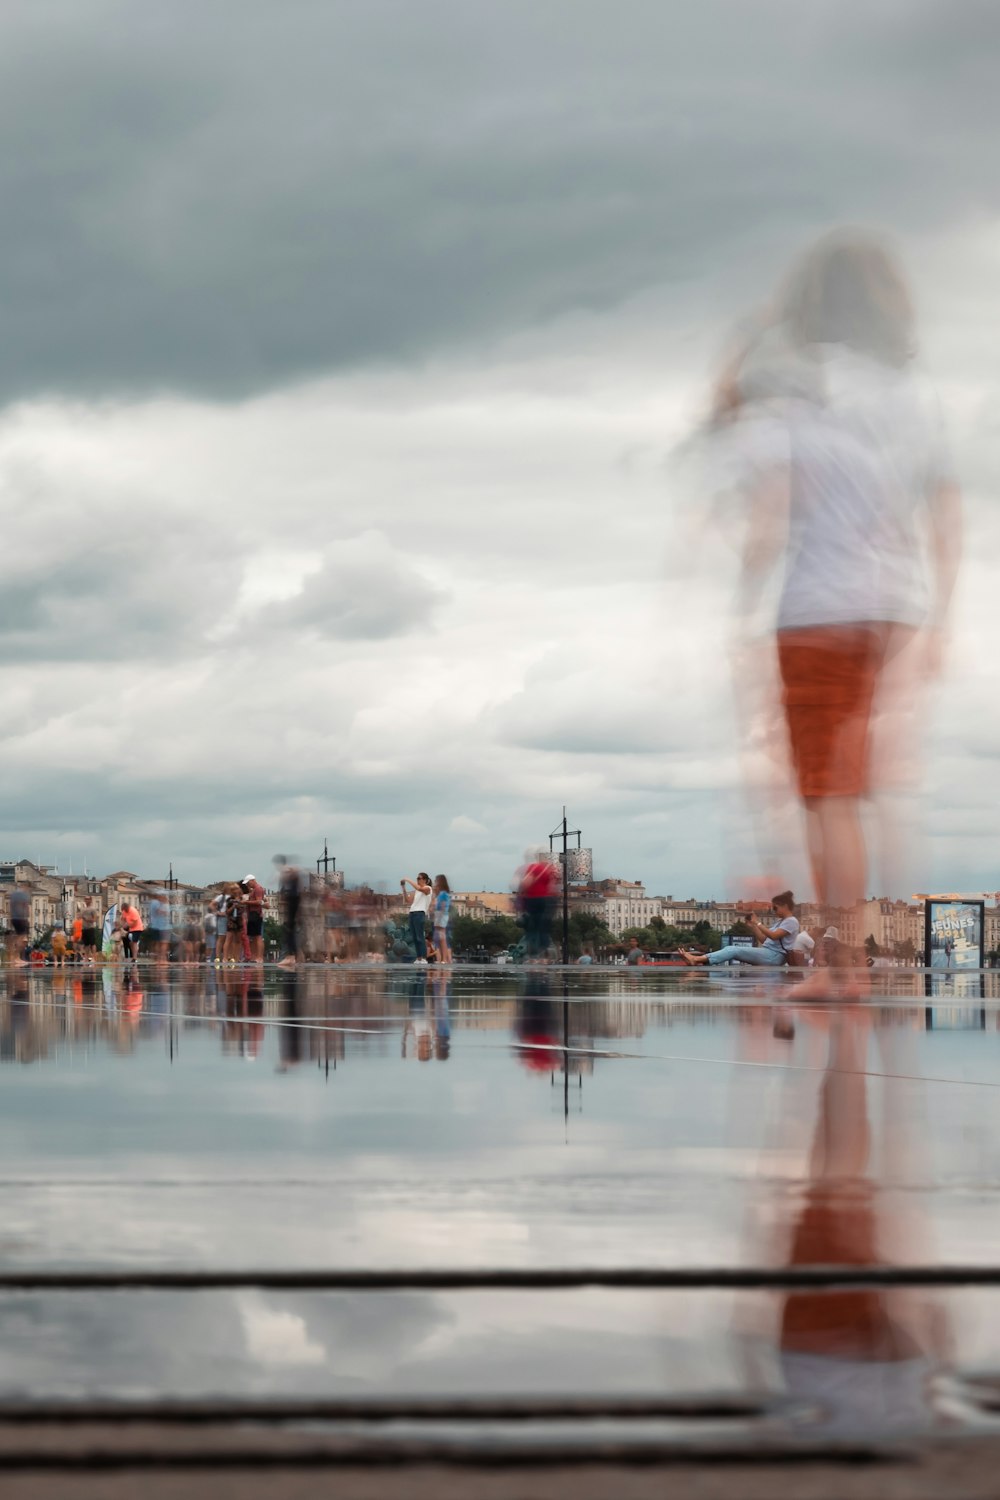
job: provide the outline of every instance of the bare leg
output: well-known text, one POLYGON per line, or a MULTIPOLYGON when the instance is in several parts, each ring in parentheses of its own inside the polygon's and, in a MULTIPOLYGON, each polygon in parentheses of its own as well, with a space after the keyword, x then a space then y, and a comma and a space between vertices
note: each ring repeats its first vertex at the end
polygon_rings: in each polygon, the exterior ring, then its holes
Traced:
POLYGON ((807 833, 817 892, 817 899, 824 904, 847 908, 865 897, 867 859, 858 799, 848 797, 806 799, 807 833))

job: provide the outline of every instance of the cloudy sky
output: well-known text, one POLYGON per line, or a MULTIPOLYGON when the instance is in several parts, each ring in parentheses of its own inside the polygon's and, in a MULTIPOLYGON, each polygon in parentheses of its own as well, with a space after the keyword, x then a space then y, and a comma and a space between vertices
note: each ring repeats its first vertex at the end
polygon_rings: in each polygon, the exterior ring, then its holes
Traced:
POLYGON ((830 224, 869 223, 896 236, 918 292, 924 360, 944 401, 969 505, 969 545, 948 672, 932 706, 920 887, 995 887, 993 593, 999 360, 996 352, 1000 15, 992 3, 909 0, 504 0, 170 0, 7 0, 0 18, 0 485, 0 854, 94 869, 165 870, 193 880, 268 870, 277 849, 314 859, 327 836, 349 878, 394 881, 418 867, 447 870, 455 887, 504 886, 526 843, 546 838, 566 802, 602 873, 641 879, 661 894, 734 893, 755 875, 726 663, 732 556, 678 480, 672 455, 701 411, 708 373, 733 322, 772 286, 789 256, 830 224))

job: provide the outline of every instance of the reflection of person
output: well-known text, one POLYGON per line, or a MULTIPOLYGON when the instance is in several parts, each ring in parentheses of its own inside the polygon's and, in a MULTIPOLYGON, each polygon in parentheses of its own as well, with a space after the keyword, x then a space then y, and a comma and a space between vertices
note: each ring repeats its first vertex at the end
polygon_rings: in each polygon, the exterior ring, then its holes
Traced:
POLYGON ((749 513, 740 604, 746 619, 754 614, 773 566, 783 556, 784 576, 777 609, 776 642, 783 711, 796 783, 805 811, 807 848, 818 901, 828 908, 849 908, 864 898, 867 868, 859 805, 870 792, 899 785, 903 714, 914 715, 917 684, 938 666, 960 547, 960 498, 937 414, 911 368, 915 322, 908 292, 892 256, 871 236, 836 234, 821 239, 794 270, 771 310, 726 371, 717 390, 718 429, 728 431, 749 513))
POLYGON ((778 967, 787 963, 799 933, 799 923, 794 914, 794 898, 789 890, 772 897, 772 904, 778 921, 768 928, 754 916, 749 917, 749 923, 760 945, 752 948, 731 943, 711 953, 699 954, 682 948, 678 950, 689 965, 717 965, 734 961, 760 966, 778 967))
MULTIPOLYGON (((909 1261, 927 1257, 922 1225, 915 1219, 911 1193, 902 1195, 907 1203, 890 1203, 892 1191, 922 1151, 915 1120, 900 1118, 898 1096, 884 1091, 881 1099, 887 1113, 877 1140, 891 1162, 892 1188, 879 1183, 871 1167, 875 1139, 869 1119, 866 1065, 870 1017, 863 1009, 844 1009, 830 1023, 829 1049, 809 1156, 806 1188, 779 1233, 787 1237, 786 1259, 789 1266, 877 1266, 892 1263, 893 1241, 909 1261)), ((816 1403, 828 1428, 909 1426, 928 1414, 928 1384, 936 1362, 944 1358, 945 1330, 941 1310, 925 1289, 887 1288, 836 1290, 793 1289, 781 1297, 777 1337, 783 1373, 791 1393, 816 1403)), ((907 1044, 891 1034, 881 1039, 887 1047, 907 1044)))

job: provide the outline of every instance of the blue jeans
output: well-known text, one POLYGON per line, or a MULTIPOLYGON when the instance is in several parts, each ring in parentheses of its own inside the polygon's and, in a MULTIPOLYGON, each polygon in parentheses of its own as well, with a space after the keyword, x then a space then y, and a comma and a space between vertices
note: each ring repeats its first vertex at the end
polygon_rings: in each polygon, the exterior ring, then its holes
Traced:
POLYGON ((708 955, 708 965, 715 965, 735 960, 746 964, 775 967, 783 966, 786 960, 782 950, 771 947, 751 947, 736 945, 728 945, 708 955))
POLYGON ((409 921, 411 934, 416 951, 416 958, 421 959, 426 959, 425 918, 423 911, 409 914, 409 921))

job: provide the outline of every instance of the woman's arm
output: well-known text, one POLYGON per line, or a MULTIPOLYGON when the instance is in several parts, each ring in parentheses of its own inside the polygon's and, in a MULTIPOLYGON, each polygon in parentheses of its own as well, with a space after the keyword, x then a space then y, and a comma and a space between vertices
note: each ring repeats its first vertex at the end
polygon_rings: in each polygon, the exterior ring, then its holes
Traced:
POLYGON ((779 940, 788 935, 788 929, 781 926, 780 925, 773 929, 765 928, 761 922, 755 918, 751 918, 750 925, 758 936, 762 939, 766 939, 779 940))

